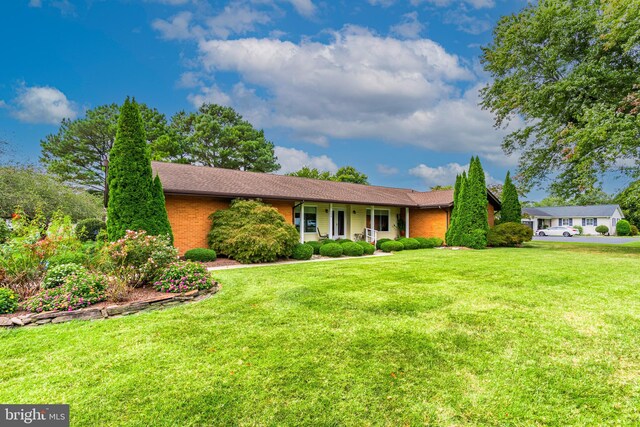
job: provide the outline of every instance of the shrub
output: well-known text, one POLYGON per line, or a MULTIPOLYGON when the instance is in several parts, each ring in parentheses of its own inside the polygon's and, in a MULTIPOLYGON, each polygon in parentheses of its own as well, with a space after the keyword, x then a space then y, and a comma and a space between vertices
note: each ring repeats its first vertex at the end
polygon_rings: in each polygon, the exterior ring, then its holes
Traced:
POLYGON ((73 264, 82 265, 86 266, 90 264, 90 257, 86 253, 78 251, 65 251, 54 255, 47 260, 49 268, 56 266, 67 264, 73 264))
POLYGON ((604 235, 608 233, 609 232, 609 228, 605 225, 598 225, 595 229, 596 232, 602 235, 604 235))
POLYGON ((208 235, 209 244, 218 254, 222 254, 243 263, 272 262, 279 258, 290 257, 294 247, 299 243, 299 233, 293 225, 287 223, 284 217, 274 208, 257 201, 249 201, 235 200, 228 209, 215 211, 210 217, 212 224, 211 230, 208 235))
POLYGON ((23 302, 22 307, 27 310, 33 312, 54 311, 70 311, 91 305, 104 300, 106 297, 107 282, 105 276, 87 273, 68 275, 61 286, 43 291, 23 302))
POLYGON ((320 241, 310 241, 305 243, 313 247, 314 254, 319 254, 320 248, 321 247, 323 243, 320 241))
POLYGON ((30 249, 23 247, 14 247, 7 245, 0 247, 0 284, 10 289, 18 294, 21 300, 27 298, 37 292, 40 288, 40 279, 44 271, 44 267, 40 258, 36 257, 30 249))
POLYGON ((631 230, 631 234, 632 236, 636 236, 640 233, 637 226, 633 225, 630 226, 631 230))
POLYGON ((47 270, 45 277, 42 283, 42 287, 45 289, 49 289, 54 288, 61 286, 64 282, 66 277, 74 274, 79 275, 86 274, 87 270, 83 267, 77 264, 73 263, 63 264, 52 267, 47 270))
POLYGON ((216 252, 212 249, 200 248, 197 248, 186 251, 183 257, 187 260, 194 261, 206 262, 215 261, 217 258, 216 252))
POLYGON ((176 293, 187 292, 193 290, 202 290, 209 289, 214 286, 214 280, 207 271, 205 267, 198 263, 188 261, 186 262, 177 262, 170 265, 164 269, 158 280, 153 285, 154 289, 161 292, 171 292, 176 293))
POLYGON ((299 260, 307 260, 311 258, 314 253, 314 246, 307 243, 303 244, 299 244, 294 247, 292 254, 292 258, 299 260))
POLYGON ((100 219, 92 218, 82 220, 77 223, 75 230, 76 237, 82 242, 91 241, 95 241, 98 235, 102 230, 106 230, 106 223, 100 219))
POLYGON ((404 246, 402 242, 398 241, 389 240, 384 242, 380 245, 380 249, 385 252, 393 252, 400 251, 404 250, 404 246))
POLYGON ((428 248, 441 247, 444 242, 442 239, 435 237, 428 238, 420 237, 413 238, 418 241, 421 249, 428 248))
POLYGON ((381 245, 386 242, 391 241, 392 241, 392 239, 386 238, 382 238, 377 241, 376 242, 376 248, 380 250, 381 249, 381 245))
POLYGON ((10 289, 6 288, 0 288, 0 314, 4 314, 11 313, 15 312, 18 308, 18 295, 10 289))
POLYGON ((359 241, 355 243, 359 245, 363 248, 363 253, 366 255, 370 255, 374 253, 376 249, 377 248, 373 245, 367 242, 363 241, 359 241))
POLYGON ((320 249, 320 253, 322 256, 333 257, 338 257, 342 256, 343 252, 343 249, 341 245, 337 243, 326 243, 328 244, 323 244, 320 249))
POLYGON ((362 256, 364 252, 364 248, 358 244, 350 241, 349 242, 345 242, 341 244, 344 256, 362 256))
POLYGON ((336 240, 327 238, 325 239, 320 240, 320 241, 322 245, 330 243, 336 243, 336 240))
POLYGON ((487 245, 487 231, 483 229, 475 229, 461 237, 461 242, 463 246, 474 249, 484 249, 487 245))
POLYGON ((108 281, 106 291, 106 299, 110 301, 119 302, 127 301, 132 290, 132 289, 125 281, 117 277, 113 276, 107 279, 108 281))
POLYGON ((420 249, 420 242, 415 239, 411 238, 402 238, 397 240, 403 244, 405 250, 411 250, 420 249))
POLYGON ((616 234, 619 236, 627 236, 631 235, 631 228, 630 223, 626 220, 622 219, 624 220, 619 220, 616 224, 616 234))
POLYGON ((4 219, 0 218, 0 244, 2 244, 9 240, 11 236, 11 230, 7 223, 6 223, 4 219))
POLYGON ((177 249, 170 245, 168 236, 148 236, 145 231, 127 231, 124 237, 105 247, 115 273, 127 283, 135 287, 154 282, 164 267, 177 260, 177 249))
POLYGON ((578 230, 579 234, 579 235, 583 235, 584 234, 584 230, 582 226, 578 225, 575 225, 574 228, 578 230))
POLYGON ((350 239, 346 238, 340 238, 334 241, 337 243, 341 243, 339 244, 350 242, 354 242, 350 239))
POLYGON ((496 226, 491 229, 487 235, 488 245, 494 247, 512 247, 520 245, 524 242, 532 240, 533 231, 530 227, 518 223, 508 222, 496 226))

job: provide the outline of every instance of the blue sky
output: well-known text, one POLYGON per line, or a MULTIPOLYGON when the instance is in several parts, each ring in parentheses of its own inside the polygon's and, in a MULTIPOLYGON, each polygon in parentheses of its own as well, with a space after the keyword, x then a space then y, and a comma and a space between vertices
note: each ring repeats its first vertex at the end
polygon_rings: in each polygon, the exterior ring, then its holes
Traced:
POLYGON ((14 160, 37 162, 40 140, 55 130, 62 117, 81 117, 86 110, 105 103, 121 103, 128 94, 170 116, 180 110, 193 110, 203 101, 233 106, 273 141, 284 172, 306 165, 331 170, 350 164, 368 174, 372 184, 428 189, 432 185, 451 183, 473 155, 479 154, 491 179, 501 181, 508 169, 515 169, 517 158, 504 156, 499 145, 506 131, 493 129, 492 116, 478 107, 477 90, 489 81, 478 62, 480 47, 491 41, 491 30, 499 16, 517 11, 526 5, 526 0, 234 0, 228 1, 174 0, 20 0, 1 2, 0 35, 4 60, 0 72, 0 138, 9 141, 14 160))

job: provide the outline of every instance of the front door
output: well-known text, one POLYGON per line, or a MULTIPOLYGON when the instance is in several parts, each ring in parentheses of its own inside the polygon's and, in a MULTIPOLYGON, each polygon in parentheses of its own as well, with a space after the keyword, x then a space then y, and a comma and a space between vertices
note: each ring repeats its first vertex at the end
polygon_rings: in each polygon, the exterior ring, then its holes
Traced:
POLYGON ((332 232, 334 238, 345 238, 345 210, 338 208, 333 210, 333 234, 332 232))

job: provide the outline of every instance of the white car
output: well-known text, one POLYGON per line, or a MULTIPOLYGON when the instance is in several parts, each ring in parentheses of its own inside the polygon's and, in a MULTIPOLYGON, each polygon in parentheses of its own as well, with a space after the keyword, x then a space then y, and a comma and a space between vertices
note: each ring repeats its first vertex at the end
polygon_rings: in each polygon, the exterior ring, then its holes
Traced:
POLYGON ((557 226, 539 230, 538 229, 537 236, 558 236, 571 237, 580 234, 579 230, 573 227, 569 226, 557 226))

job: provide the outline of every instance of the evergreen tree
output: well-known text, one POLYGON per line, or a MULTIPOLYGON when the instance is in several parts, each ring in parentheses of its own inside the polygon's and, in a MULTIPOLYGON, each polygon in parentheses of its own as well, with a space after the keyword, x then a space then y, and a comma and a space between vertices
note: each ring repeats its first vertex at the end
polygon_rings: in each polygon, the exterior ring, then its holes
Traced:
POLYGON ((114 241, 124 236, 126 230, 145 230, 150 232, 154 229, 150 221, 151 214, 150 209, 152 197, 152 173, 149 150, 146 140, 141 114, 135 100, 130 101, 128 97, 120 110, 116 137, 109 156, 110 160, 107 179, 109 191, 109 200, 107 214, 107 231, 109 240, 114 241))
POLYGON ((460 193, 463 176, 459 174, 456 178, 454 189, 454 201, 453 208, 451 212, 451 215, 449 227, 446 232, 445 239, 448 246, 455 246, 455 240, 457 221, 458 213, 459 211, 460 193))
POLYGON ((461 200, 460 204, 459 225, 459 244, 465 246, 477 249, 484 248, 487 244, 486 235, 489 230, 487 206, 488 202, 487 197, 485 177, 479 158, 473 156, 470 163, 468 178, 462 187, 460 196, 461 200))
POLYGON ((152 191, 152 197, 150 205, 150 224, 152 229, 148 230, 149 234, 156 235, 168 235, 172 244, 173 244, 173 235, 166 208, 165 199, 162 185, 159 176, 156 175, 155 179, 153 180, 152 191))
POLYGON ((518 195, 517 190, 510 177, 510 173, 508 170, 504 183, 502 197, 502 208, 500 214, 500 219, 501 223, 512 222, 517 223, 521 223, 521 205, 518 199, 518 195))

